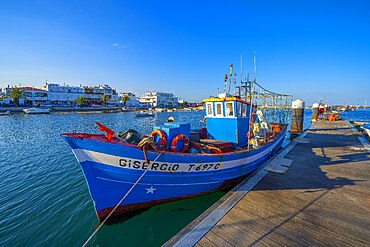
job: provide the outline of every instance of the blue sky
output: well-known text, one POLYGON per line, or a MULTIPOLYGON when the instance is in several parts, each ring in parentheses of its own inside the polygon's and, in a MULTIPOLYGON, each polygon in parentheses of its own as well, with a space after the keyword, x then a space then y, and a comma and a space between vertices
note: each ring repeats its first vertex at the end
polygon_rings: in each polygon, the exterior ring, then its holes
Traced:
POLYGON ((195 101, 217 93, 217 87, 223 88, 223 75, 228 72, 229 63, 234 63, 235 71, 240 72, 240 54, 243 54, 243 74, 253 74, 253 51, 257 56, 257 79, 260 84, 273 91, 291 94, 311 104, 324 96, 331 104, 364 104, 365 99, 370 105, 370 6, 370 1, 268 1, 260 0, 246 1, 66 1, 0 1, 0 88, 9 85, 36 86, 41 87, 46 81, 62 83, 91 85, 108 83, 120 91, 133 91, 139 96, 145 92, 155 90, 171 92, 186 100, 195 101))

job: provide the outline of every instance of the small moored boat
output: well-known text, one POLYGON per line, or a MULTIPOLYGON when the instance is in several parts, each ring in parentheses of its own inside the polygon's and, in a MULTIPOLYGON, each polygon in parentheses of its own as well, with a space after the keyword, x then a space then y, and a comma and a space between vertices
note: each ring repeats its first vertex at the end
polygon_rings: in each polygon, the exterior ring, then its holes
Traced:
POLYGON ((7 112, 0 112, 0 116, 7 116, 12 115, 14 114, 10 111, 5 111, 7 112))
POLYGON ((141 111, 136 113, 135 112, 134 117, 151 117, 155 115, 154 112, 150 111, 151 112, 145 111, 141 111))
POLYGON ((50 113, 50 109, 48 108, 38 108, 32 107, 34 108, 29 108, 22 110, 27 114, 46 114, 50 113))

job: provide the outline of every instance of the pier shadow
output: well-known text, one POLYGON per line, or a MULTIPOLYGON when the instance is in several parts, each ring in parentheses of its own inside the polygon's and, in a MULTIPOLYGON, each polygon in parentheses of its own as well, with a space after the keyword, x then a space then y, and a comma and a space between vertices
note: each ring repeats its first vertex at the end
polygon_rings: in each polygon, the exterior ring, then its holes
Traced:
MULTIPOLYGON (((358 204, 369 194, 368 190, 363 192, 359 189, 354 189, 362 193, 355 195, 356 200, 347 202, 342 205, 350 190, 343 192, 329 193, 345 186, 356 186, 359 182, 370 182, 370 154, 365 150, 355 150, 350 147, 362 147, 356 137, 347 132, 342 135, 327 133, 336 130, 349 128, 338 128, 334 129, 318 129, 306 136, 309 142, 300 142, 284 157, 294 161, 286 174, 281 174, 269 172, 251 191, 251 196, 243 202, 248 205, 248 201, 256 200, 261 203, 255 203, 247 206, 247 217, 243 217, 244 212, 237 208, 236 215, 240 214, 240 220, 234 219, 232 223, 219 224, 218 228, 233 229, 237 232, 243 228, 243 234, 260 232, 259 236, 252 240, 248 238, 250 242, 244 244, 250 246, 267 242, 260 242, 267 237, 270 241, 276 238, 279 240, 279 236, 297 244, 303 237, 302 243, 315 239, 314 235, 321 231, 311 230, 310 227, 331 228, 326 224, 328 220, 339 227, 342 217, 357 227, 364 224, 362 216, 364 212, 362 206, 358 204), (347 212, 350 212, 348 216, 341 216, 347 212), (293 227, 295 231, 286 231, 293 227), (250 212, 255 208, 256 214, 250 212), (275 216, 270 216, 273 211, 275 216), (323 218, 326 223, 322 223, 323 218), (309 236, 306 234, 314 234, 309 236)), ((330 239, 324 232, 321 239, 330 239)), ((352 234, 345 232, 348 237, 352 234)), ((361 237, 368 238, 366 234, 361 237)))
POLYGON ((370 155, 367 151, 351 149, 351 147, 358 148, 362 146, 355 137, 350 135, 328 134, 323 129, 319 129, 319 133, 308 134, 307 139, 311 140, 307 143, 299 143, 284 157, 293 161, 291 166, 286 174, 269 173, 253 190, 293 190, 297 189, 316 190, 328 190, 342 187, 348 185, 354 185, 358 182, 365 181, 362 177, 364 177, 362 173, 363 169, 357 167, 358 162, 363 164, 370 161, 370 155), (349 169, 352 173, 346 173, 349 169), (333 167, 338 165, 342 167, 333 167), (358 179, 353 179, 355 177, 358 179))

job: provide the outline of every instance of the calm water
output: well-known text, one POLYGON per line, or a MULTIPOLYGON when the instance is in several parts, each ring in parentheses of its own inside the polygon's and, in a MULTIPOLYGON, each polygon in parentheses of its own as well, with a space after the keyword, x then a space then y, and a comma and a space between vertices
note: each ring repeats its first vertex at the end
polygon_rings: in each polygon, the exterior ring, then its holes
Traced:
MULTIPOLYGON (((98 223, 83 175, 76 160, 69 147, 58 134, 73 131, 98 133, 94 121, 99 121, 117 131, 123 131, 129 128, 134 128, 143 133, 151 132, 153 125, 161 124, 170 116, 174 116, 176 121, 183 122, 190 121, 193 129, 202 127, 200 121, 203 117, 204 112, 177 112, 173 113, 158 113, 155 118, 133 118, 133 113, 91 114, 79 114, 75 113, 40 115, 16 115, 8 117, 0 117, 0 246, 38 246, 42 245, 55 246, 81 246, 96 227, 98 223)), ((158 246, 170 238, 221 197, 224 193, 218 192, 212 194, 153 207, 149 210, 122 223, 111 226, 104 226, 90 243, 94 246, 158 246)), ((370 120, 370 111, 363 112, 343 113, 342 117, 360 120, 370 120), (358 115, 364 116, 368 119, 358 119, 358 115)), ((308 127, 311 111, 305 111, 305 128, 308 127)))
POLYGON ((340 114, 340 118, 341 117, 344 119, 348 120, 365 121, 370 121, 370 108, 366 109, 358 109, 354 111, 344 112, 340 114))

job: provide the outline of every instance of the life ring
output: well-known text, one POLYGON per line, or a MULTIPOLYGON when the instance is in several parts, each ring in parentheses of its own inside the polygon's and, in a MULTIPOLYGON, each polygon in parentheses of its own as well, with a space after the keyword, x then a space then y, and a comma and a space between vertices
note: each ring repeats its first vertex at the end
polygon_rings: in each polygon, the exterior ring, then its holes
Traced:
POLYGON ((183 153, 186 152, 189 146, 189 141, 187 137, 183 134, 179 134, 177 135, 172 139, 171 144, 171 151, 173 152, 177 152, 176 146, 177 148, 177 142, 181 139, 182 139, 184 143, 183 142, 183 147, 181 151, 179 152, 183 153))
POLYGON ((160 138, 160 144, 164 146, 165 146, 167 142, 166 137, 166 135, 162 130, 156 129, 152 131, 150 135, 151 136, 153 136, 154 137, 158 135, 160 138))

